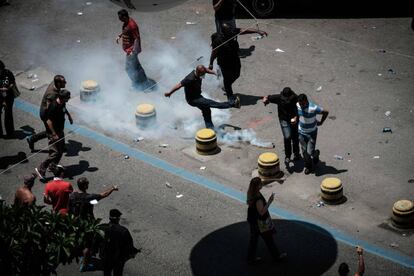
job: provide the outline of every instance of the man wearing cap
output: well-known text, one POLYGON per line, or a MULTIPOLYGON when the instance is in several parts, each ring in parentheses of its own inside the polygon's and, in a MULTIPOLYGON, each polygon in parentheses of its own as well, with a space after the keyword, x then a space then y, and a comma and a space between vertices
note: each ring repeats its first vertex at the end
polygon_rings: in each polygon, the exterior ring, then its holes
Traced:
POLYGON ((53 180, 47 183, 45 187, 44 198, 44 203, 52 205, 53 211, 61 213, 59 214, 66 215, 68 212, 68 207, 69 195, 73 190, 72 185, 68 182, 63 180, 65 172, 64 166, 58 165, 53 169, 55 176, 53 180))
POLYGON ((61 90, 58 94, 56 99, 52 101, 48 107, 45 115, 46 123, 46 130, 49 140, 49 154, 47 159, 41 163, 41 165, 37 168, 35 170, 41 180, 45 180, 46 169, 51 165, 55 168, 59 163, 63 154, 65 144, 64 135, 64 129, 66 109, 66 104, 70 98, 70 92, 67 90, 61 90))
MULTIPOLYGON (((66 87, 66 81, 64 76, 60 75, 55 75, 53 82, 50 83, 46 90, 44 94, 40 105, 39 114, 41 119, 44 124, 47 130, 46 116, 49 105, 56 99, 59 92, 66 87)), ((31 136, 26 139, 29 145, 29 147, 33 152, 34 148, 34 144, 38 141, 47 138, 47 132, 46 130, 35 134, 31 136)), ((73 124, 73 120, 70 114, 66 108, 66 114, 70 123, 73 124)))
POLYGON ((24 184, 22 187, 18 188, 15 194, 14 205, 21 206, 27 206, 34 205, 36 200, 36 198, 31 189, 32 189, 33 186, 36 178, 36 174, 32 174, 28 176, 24 176, 24 184))
POLYGON ((110 219, 109 217, 110 222, 105 225, 105 236, 102 245, 100 253, 104 266, 104 275, 107 276, 113 275, 118 276, 122 275, 125 262, 134 257, 140 250, 134 247, 132 236, 127 228, 119 224, 120 218, 122 214, 118 209, 111 209, 109 213, 110 219))

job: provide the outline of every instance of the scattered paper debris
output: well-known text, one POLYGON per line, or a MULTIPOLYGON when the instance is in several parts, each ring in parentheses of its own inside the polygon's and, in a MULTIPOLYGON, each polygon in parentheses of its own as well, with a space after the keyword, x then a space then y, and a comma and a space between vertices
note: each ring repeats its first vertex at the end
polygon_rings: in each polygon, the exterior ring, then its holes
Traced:
POLYGON ((79 43, 82 41, 80 40, 75 41, 78 43, 79 43))
POLYGON ((125 160, 129 159, 129 157, 130 156, 126 155, 124 157, 125 160))
POLYGON ((85 4, 89 6, 90 5, 92 5, 92 2, 86 2, 85 4))
POLYGON ((168 144, 160 144, 159 147, 166 148, 170 145, 168 144))
POLYGON ((322 90, 322 86, 320 86, 315 90, 318 92, 320 92, 322 90))
POLYGON ((382 74, 380 73, 378 73, 378 76, 382 76, 382 74))
POLYGON ((92 200, 91 199, 90 204, 94 205, 98 204, 98 202, 95 198, 94 200, 92 200))
POLYGON ((338 160, 343 160, 344 159, 343 156, 338 155, 334 155, 334 158, 338 160))
POLYGON ((176 198, 180 198, 183 197, 183 194, 178 194, 177 193, 176 198))
POLYGON ((32 82, 36 82, 40 80, 36 78, 37 79, 33 79, 32 82))
POLYGON ((205 166, 201 166, 200 169, 201 170, 205 170, 207 168, 205 166))
POLYGON ((394 248, 395 248, 399 247, 398 243, 397 243, 394 242, 389 245, 394 248))
POLYGON ((34 90, 38 88, 36 86, 32 86, 29 90, 33 91, 34 90))
POLYGON ((83 14, 83 12, 77 12, 78 17, 79 16, 82 16, 83 14))
POLYGON ((284 53, 285 51, 279 48, 275 49, 276 52, 284 53))
POLYGON ((172 40, 175 40, 176 38, 177 37, 173 36, 169 38, 172 40))
POLYGON ((373 156, 373 159, 379 159, 381 157, 377 155, 378 156, 373 156))
POLYGON ((197 9, 195 12, 198 16, 200 13, 197 9))
POLYGON ((172 185, 168 182, 165 183, 166 187, 171 188, 172 188, 172 185))
POLYGON ((385 116, 389 117, 391 115, 391 111, 386 111, 385 114, 385 116))
POLYGON ((196 22, 188 21, 187 20, 186 25, 195 25, 198 23, 196 22))

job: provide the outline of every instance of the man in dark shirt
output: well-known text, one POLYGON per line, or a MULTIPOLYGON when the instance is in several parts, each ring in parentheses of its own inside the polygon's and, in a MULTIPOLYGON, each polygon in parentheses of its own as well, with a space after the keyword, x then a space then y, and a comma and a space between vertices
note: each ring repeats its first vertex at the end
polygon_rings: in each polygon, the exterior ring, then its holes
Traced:
POLYGON ((226 23, 234 28, 236 28, 235 12, 237 4, 237 0, 213 0, 212 3, 213 3, 213 7, 215 11, 215 21, 217 33, 221 33, 221 27, 223 23, 226 23))
POLYGON ((211 52, 209 69, 213 69, 214 60, 217 58, 217 62, 221 69, 223 77, 224 89, 230 102, 234 101, 235 98, 233 94, 232 84, 240 77, 241 64, 239 54, 239 45, 237 41, 237 35, 257 33, 263 36, 268 34, 266 32, 253 29, 246 29, 234 28, 226 23, 222 23, 222 33, 215 33, 211 36, 212 44, 212 52, 211 52))
POLYGON ((47 135, 49 139, 49 154, 47 159, 37 168, 35 170, 41 180, 45 180, 46 169, 50 166, 55 167, 58 165, 61 158, 62 157, 65 144, 64 133, 64 129, 66 109, 66 104, 70 98, 70 92, 66 90, 61 90, 58 94, 57 98, 50 103, 48 107, 45 115, 46 125, 46 129, 47 135))
POLYGON ((69 199, 69 212, 75 216, 79 216, 83 218, 87 218, 89 217, 94 218, 93 208, 95 204, 102 199, 107 197, 114 191, 118 191, 118 186, 113 186, 110 188, 99 194, 91 194, 87 193, 89 185, 89 181, 86 177, 82 177, 78 179, 77 184, 80 192, 74 192, 70 194, 69 199))
POLYGON ((112 275, 112 271, 114 276, 121 276, 123 273, 123 269, 126 261, 134 257, 140 250, 134 247, 132 236, 127 228, 119 224, 120 218, 122 214, 119 210, 115 209, 111 209, 109 214, 110 218, 109 217, 110 222, 104 226, 105 235, 104 240, 102 244, 100 252, 100 256, 103 261, 104 267, 104 276, 108 276, 112 275))
POLYGON ((173 87, 171 91, 164 94, 166 97, 170 97, 174 92, 184 87, 185 97, 188 104, 195 107, 199 108, 201 110, 205 123, 206 128, 214 129, 214 125, 212 121, 211 114, 211 108, 226 109, 233 107, 240 108, 240 100, 238 97, 232 102, 217 102, 213 100, 204 98, 201 94, 202 77, 207 73, 215 75, 216 73, 202 65, 197 66, 195 71, 193 71, 189 74, 179 83, 173 87))
POLYGON ((6 138, 12 138, 14 135, 15 128, 14 130, 13 109, 14 99, 15 97, 13 89, 15 89, 16 84, 14 75, 10 70, 6 69, 4 64, 0 59, 0 136, 3 136, 2 119, 1 117, 3 108, 5 112, 4 121, 6 133, 6 138))
MULTIPOLYGON (((40 106, 39 114, 41 119, 47 129, 46 118, 46 114, 48 107, 52 101, 56 99, 59 92, 66 87, 66 81, 63 75, 56 75, 52 83, 50 83, 45 92, 42 99, 40 106)), ((29 145, 29 147, 33 152, 34 148, 34 144, 38 141, 47 137, 46 130, 35 134, 31 136, 26 139, 29 145)), ((73 120, 69 112, 66 109, 66 114, 70 123, 73 124, 73 120)))
POLYGON ((284 139, 285 158, 285 162, 288 166, 291 160, 292 148, 292 143, 293 145, 294 161, 300 159, 299 147, 298 132, 298 125, 295 119, 297 115, 297 111, 296 104, 298 101, 298 97, 289 87, 285 87, 280 93, 281 94, 270 95, 263 97, 263 102, 265 106, 270 103, 278 104, 278 115, 281 128, 284 139))

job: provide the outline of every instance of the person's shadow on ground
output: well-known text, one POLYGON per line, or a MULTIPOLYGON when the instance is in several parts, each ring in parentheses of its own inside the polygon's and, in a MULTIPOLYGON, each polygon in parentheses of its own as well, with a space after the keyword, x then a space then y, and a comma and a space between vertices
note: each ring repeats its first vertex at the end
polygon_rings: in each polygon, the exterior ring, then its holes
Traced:
POLYGON ((262 99, 264 97, 260 96, 249 95, 238 93, 234 94, 238 96, 239 96, 241 105, 242 106, 256 105, 258 101, 262 99))
POLYGON ((239 51, 239 57, 241 58, 245 58, 252 55, 252 53, 255 49, 255 47, 256 46, 252 45, 248 48, 240 48, 239 51))
POLYGON ((92 149, 89 147, 83 147, 81 142, 76 141, 72 140, 68 140, 66 144, 66 150, 67 148, 66 155, 67 157, 78 156, 80 151, 89 151, 92 149))
POLYGON ((27 158, 26 153, 22 152, 18 152, 16 155, 0 157, 0 169, 3 170, 7 169, 9 166, 14 165, 20 162, 25 163, 29 162, 28 161, 27 158))
POLYGON ((315 176, 322 176, 328 174, 338 174, 343 173, 349 171, 346 169, 336 169, 335 167, 326 165, 326 162, 320 161, 315 168, 315 176))
POLYGON ((287 170, 290 174, 295 173, 301 173, 304 169, 304 161, 301 157, 299 160, 295 161, 294 161, 289 164, 284 163, 287 170))
POLYGON ((338 252, 337 243, 330 233, 318 226, 305 222, 289 220, 273 220, 276 226, 277 232, 275 236, 276 244, 281 252, 287 252, 288 256, 284 261, 275 263, 272 258, 260 237, 256 255, 262 257, 262 261, 254 266, 249 266, 246 262, 249 239, 249 226, 247 222, 239 222, 214 231, 203 238, 193 247, 190 256, 190 260, 192 271, 194 276, 214 275, 236 275, 240 276, 247 275, 321 275, 330 269, 335 262, 338 252))
POLYGON ((65 166, 66 170, 66 177, 70 179, 72 179, 76 176, 81 175, 85 172, 94 172, 98 170, 98 168, 96 167, 90 167, 90 165, 88 161, 84 160, 80 160, 78 164, 73 165, 65 166))

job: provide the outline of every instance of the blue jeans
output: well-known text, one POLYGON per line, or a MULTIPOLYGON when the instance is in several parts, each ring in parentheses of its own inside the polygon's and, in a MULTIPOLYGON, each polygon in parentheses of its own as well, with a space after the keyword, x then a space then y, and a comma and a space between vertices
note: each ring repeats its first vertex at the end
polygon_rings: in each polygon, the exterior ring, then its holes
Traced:
POLYGON ((317 130, 315 130, 315 131, 309 134, 305 134, 299 133, 299 139, 305 164, 305 168, 312 169, 312 163, 318 161, 318 157, 315 153, 316 144, 317 136, 317 130))
POLYGON ((126 57, 126 61, 125 68, 128 75, 132 82, 132 86, 135 88, 140 89, 145 89, 147 86, 148 80, 144 70, 141 65, 138 58, 138 54, 136 53, 132 53, 131 55, 127 55, 126 57))
POLYGON ((285 156, 290 158, 292 153, 292 143, 293 145, 293 152, 295 156, 299 156, 299 149, 298 130, 298 126, 297 124, 291 125, 290 122, 283 120, 279 120, 282 132, 284 138, 284 142, 285 156))
POLYGON ((202 97, 188 101, 188 104, 195 107, 199 108, 201 110, 204 120, 206 128, 214 129, 214 125, 212 121, 211 114, 211 109, 209 108, 227 109, 233 107, 233 105, 229 102, 217 102, 213 100, 209 99, 207 99, 201 96, 202 97))

